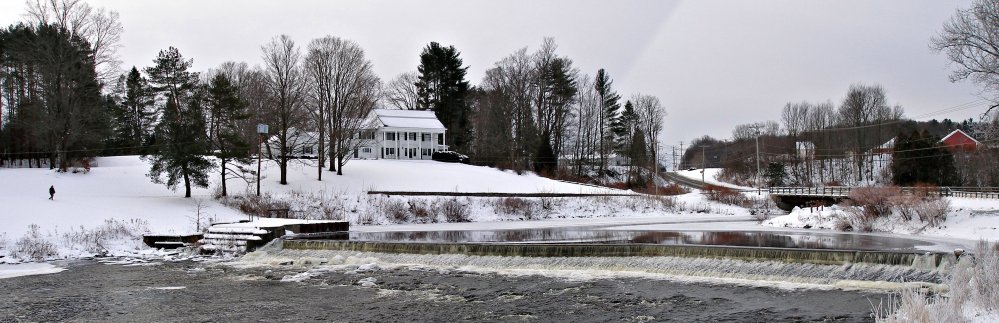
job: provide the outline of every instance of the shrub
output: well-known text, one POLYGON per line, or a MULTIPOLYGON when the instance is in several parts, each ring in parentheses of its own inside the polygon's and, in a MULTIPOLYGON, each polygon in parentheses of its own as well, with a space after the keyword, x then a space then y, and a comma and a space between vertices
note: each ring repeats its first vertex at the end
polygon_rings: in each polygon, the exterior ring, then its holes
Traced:
POLYGON ((457 199, 459 198, 449 198, 439 202, 437 206, 447 222, 470 222, 470 211, 468 206, 457 199))
POLYGON ((898 187, 890 186, 882 187, 861 187, 851 190, 848 196, 849 202, 851 205, 859 207, 863 210, 862 214, 870 220, 890 214, 893 207, 892 201, 901 195, 901 191, 898 187))
POLYGON ((496 200, 494 206, 494 210, 498 213, 502 214, 519 215, 526 219, 533 219, 535 215, 535 211, 536 205, 532 201, 515 197, 506 197, 496 200))
POLYGON ((370 225, 375 224, 377 223, 376 218, 376 216, 374 212, 364 212, 359 214, 356 223, 362 225, 370 225))
POLYGON ((735 190, 725 187, 713 185, 707 185, 704 189, 709 200, 731 205, 747 207, 750 202, 743 194, 735 190))
POLYGON ((408 203, 409 208, 409 212, 414 218, 419 219, 430 219, 433 215, 428 204, 425 200, 410 200, 408 203))
POLYGON ((660 187, 659 192, 662 195, 680 195, 685 194, 690 192, 690 190, 686 188, 675 183, 668 183, 667 185, 660 187))
POLYGON ((11 256, 15 258, 29 259, 41 261, 48 257, 55 256, 57 252, 56 246, 44 238, 40 232, 40 227, 33 223, 29 228, 28 234, 20 238, 15 244, 15 248, 11 256))
POLYGON ((222 203, 230 207, 235 208, 248 215, 260 217, 271 217, 271 209, 290 209, 289 203, 275 199, 270 194, 265 194, 262 196, 249 195, 241 196, 231 196, 221 199, 222 203))
POLYGON ((438 223, 437 215, 433 212, 436 203, 432 203, 425 200, 416 200, 414 201, 410 201, 410 212, 413 217, 413 221, 416 223, 438 223))
POLYGON ((969 261, 962 260, 954 268, 944 282, 949 290, 945 297, 938 294, 928 295, 913 289, 908 289, 889 297, 889 308, 880 305, 874 306, 875 319, 880 322, 947 322, 978 321, 966 315, 977 315, 967 309, 969 304, 987 312, 978 318, 989 317, 999 310, 999 271, 995 270, 999 263, 999 244, 990 244, 983 241, 976 246, 973 259, 969 261), (897 296, 897 303, 891 300, 897 296))
POLYGON ((384 214, 387 219, 396 223, 408 223, 410 220, 410 214, 406 203, 393 199, 389 199, 380 204, 381 209, 381 213, 384 214))
POLYGON ((935 199, 928 201, 923 201, 917 205, 914 209, 920 220, 927 223, 931 226, 936 226, 946 220, 948 210, 950 205, 947 199, 935 199))

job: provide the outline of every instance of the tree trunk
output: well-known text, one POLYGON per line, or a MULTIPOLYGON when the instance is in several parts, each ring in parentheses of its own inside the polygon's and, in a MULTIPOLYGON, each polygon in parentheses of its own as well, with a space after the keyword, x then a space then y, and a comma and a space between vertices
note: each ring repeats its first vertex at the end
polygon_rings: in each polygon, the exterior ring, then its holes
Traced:
POLYGON ((185 191, 185 198, 190 198, 191 196, 191 188, 190 183, 189 172, 187 166, 185 165, 186 166, 182 166, 182 174, 184 179, 185 191))
POLYGON ((224 158, 220 158, 221 178, 221 185, 222 191, 221 196, 223 197, 227 196, 226 175, 226 159, 224 158))

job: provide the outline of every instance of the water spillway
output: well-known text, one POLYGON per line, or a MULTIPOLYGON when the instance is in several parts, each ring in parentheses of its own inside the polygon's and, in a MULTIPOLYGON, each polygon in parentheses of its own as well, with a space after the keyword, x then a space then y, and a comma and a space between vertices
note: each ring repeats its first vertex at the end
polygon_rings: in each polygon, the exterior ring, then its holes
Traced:
POLYGON ((525 257, 672 257, 695 258, 717 258, 753 261, 777 261, 795 263, 830 265, 841 265, 857 263, 914 267, 925 270, 933 270, 943 264, 952 262, 954 256, 941 253, 922 252, 872 251, 784 248, 762 248, 731 246, 632 244, 566 243, 435 243, 317 240, 282 240, 282 248, 290 250, 331 250, 363 252, 435 255, 454 254, 477 256, 525 257))
POLYGON ((328 236, 319 235, 284 238, 261 252, 248 255, 247 260, 272 264, 335 264, 339 262, 409 266, 415 265, 478 271, 518 272, 573 277, 597 275, 658 275, 671 279, 743 284, 780 285, 788 283, 849 288, 894 290, 916 286, 937 288, 950 267, 959 260, 952 253, 920 251, 931 243, 912 239, 873 235, 808 232, 673 231, 610 230, 595 228, 543 228, 535 229, 444 231, 346 232, 328 236))

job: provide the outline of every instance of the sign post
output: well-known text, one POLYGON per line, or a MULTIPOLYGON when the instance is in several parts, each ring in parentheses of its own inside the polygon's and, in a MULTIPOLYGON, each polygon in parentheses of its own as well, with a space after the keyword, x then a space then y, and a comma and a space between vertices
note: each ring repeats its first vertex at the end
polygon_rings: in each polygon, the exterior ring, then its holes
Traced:
POLYGON ((262 143, 263 138, 268 132, 268 125, 264 124, 258 124, 256 130, 258 137, 258 166, 257 171, 256 190, 256 194, 259 198, 261 183, 260 185, 261 175, 262 143))

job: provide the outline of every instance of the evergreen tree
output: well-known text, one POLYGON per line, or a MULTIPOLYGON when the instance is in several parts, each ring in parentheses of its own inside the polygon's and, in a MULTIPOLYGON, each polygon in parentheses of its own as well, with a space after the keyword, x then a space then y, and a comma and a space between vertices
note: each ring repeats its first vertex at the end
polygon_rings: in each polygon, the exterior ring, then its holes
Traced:
POLYGON ((648 156, 646 148, 647 144, 644 132, 640 130, 636 129, 631 137, 629 144, 630 146, 626 153, 630 160, 630 169, 628 182, 633 183, 639 186, 644 186, 645 181, 641 174, 635 174, 648 163, 648 156))
POLYGON ((549 176, 555 173, 557 165, 557 159, 551 144, 551 140, 544 136, 537 146, 539 146, 535 156, 534 168, 538 174, 545 176, 549 176))
POLYGON ((424 48, 420 56, 421 63, 418 67, 419 79, 416 84, 419 98, 418 103, 419 108, 423 110, 432 110, 447 129, 446 143, 452 150, 467 152, 471 142, 472 128, 469 120, 471 116, 471 107, 466 101, 466 97, 469 90, 469 84, 465 79, 467 68, 462 66, 463 62, 454 46, 442 47, 438 42, 432 42, 424 48))
POLYGON ((940 138, 930 135, 924 131, 920 132, 914 131, 907 135, 903 134, 898 135, 892 157, 891 169, 894 183, 901 186, 910 186, 918 184, 927 184, 943 186, 956 185, 958 178, 953 155, 938 144, 940 138))
POLYGON ((207 173, 212 167, 211 161, 205 156, 208 152, 209 144, 206 138, 205 112, 202 103, 202 94, 197 91, 197 73, 189 72, 192 61, 184 59, 176 48, 171 47, 167 50, 161 51, 155 61, 155 66, 145 68, 154 92, 160 95, 165 103, 160 111, 162 117, 154 131, 156 145, 148 157, 152 165, 148 175, 154 183, 165 184, 173 190, 182 179, 185 189, 185 197, 191 197, 191 184, 201 187, 208 187, 208 178, 207 173))
POLYGON ((211 147, 219 161, 219 166, 221 181, 222 196, 227 196, 227 189, 226 180, 232 178, 247 178, 243 176, 250 171, 242 166, 250 163, 249 152, 252 145, 243 137, 244 130, 239 126, 250 116, 246 111, 247 104, 239 95, 239 91, 226 76, 219 74, 212 79, 207 91, 206 103, 208 104, 209 122, 208 136, 211 143, 211 147))
POLYGON ((613 81, 606 74, 604 69, 599 69, 594 82, 594 87, 600 100, 601 108, 601 113, 598 121, 601 142, 599 146, 600 158, 600 174, 606 173, 607 157, 613 145, 614 139, 613 132, 611 128, 613 121, 618 118, 620 106, 618 102, 621 97, 612 88, 613 81))
POLYGON ((767 165, 764 176, 767 181, 767 185, 771 187, 783 186, 787 178, 787 174, 785 166, 781 163, 772 162, 767 165))
POLYGON ((145 148, 150 136, 155 119, 154 98, 149 88, 148 82, 134 66, 127 75, 123 75, 119 83, 119 88, 116 92, 115 102, 112 110, 113 126, 113 136, 109 147, 116 154, 141 154, 146 153, 145 148))
POLYGON ((616 118, 612 120, 611 127, 612 135, 614 136, 613 141, 615 150, 621 151, 623 155, 628 155, 628 152, 631 148, 631 142, 637 123, 638 118, 631 101, 627 101, 616 118))
POLYGON ((58 167, 60 171, 66 171, 73 161, 82 160, 93 156, 102 149, 107 137, 108 115, 104 110, 106 106, 97 77, 91 44, 58 26, 43 24, 32 26, 20 24, 0 31, 0 88, 1 103, 7 103, 0 126, 4 140, 0 145, 0 151, 14 154, 20 158, 36 158, 40 167, 40 158, 47 158, 50 168, 58 167))

